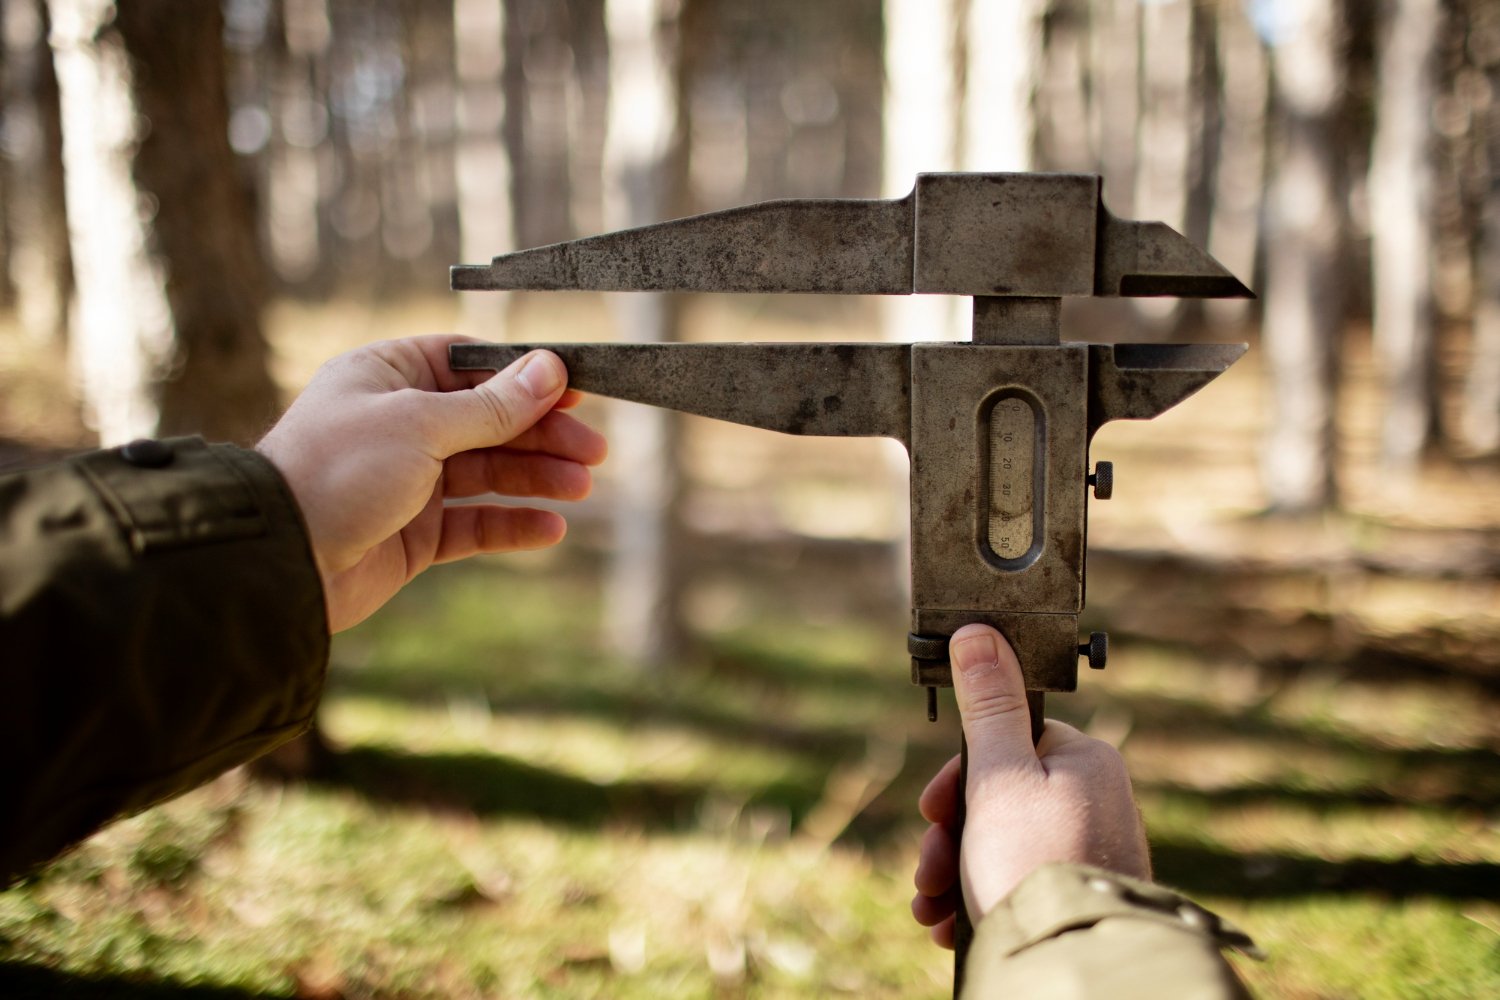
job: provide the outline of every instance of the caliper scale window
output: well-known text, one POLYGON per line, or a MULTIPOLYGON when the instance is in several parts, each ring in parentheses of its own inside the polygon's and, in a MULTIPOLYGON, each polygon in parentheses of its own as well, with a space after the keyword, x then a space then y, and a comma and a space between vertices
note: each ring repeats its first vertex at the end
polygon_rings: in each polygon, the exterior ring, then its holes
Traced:
POLYGON ((1034 409, 1026 399, 1015 396, 998 399, 990 411, 988 421, 988 519, 986 543, 996 559, 1008 563, 1024 559, 1031 554, 1041 534, 1036 503, 1036 485, 1041 471, 1036 468, 1037 455, 1044 452, 1038 445, 1039 426, 1034 409))

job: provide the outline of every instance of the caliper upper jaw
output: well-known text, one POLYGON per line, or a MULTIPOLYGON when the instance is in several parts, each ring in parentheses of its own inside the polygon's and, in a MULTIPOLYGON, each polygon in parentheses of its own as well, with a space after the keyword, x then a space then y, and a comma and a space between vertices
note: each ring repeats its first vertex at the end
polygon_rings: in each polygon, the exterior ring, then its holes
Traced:
POLYGON ((1254 293, 1206 252, 1164 223, 1121 219, 1111 214, 1100 201, 1098 221, 1094 295, 1104 297, 1146 297, 1169 296, 1191 298, 1254 298, 1254 293))

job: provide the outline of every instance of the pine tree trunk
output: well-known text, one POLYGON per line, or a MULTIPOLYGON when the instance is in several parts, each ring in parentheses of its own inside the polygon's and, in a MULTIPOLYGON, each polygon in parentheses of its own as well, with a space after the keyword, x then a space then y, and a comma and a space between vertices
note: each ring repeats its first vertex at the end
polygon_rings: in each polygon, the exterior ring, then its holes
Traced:
POLYGON ((1472 345, 1464 388, 1460 423, 1464 444, 1478 455, 1500 455, 1500 9, 1490 6, 1476 10, 1470 38, 1487 40, 1482 49, 1476 44, 1476 55, 1484 67, 1491 95, 1484 122, 1487 193, 1484 203, 1477 255, 1472 345))
POLYGON ((1436 90, 1436 53, 1442 19, 1440 0, 1400 0, 1393 7, 1380 43, 1377 74, 1377 113, 1370 174, 1375 342, 1384 376, 1382 458, 1388 472, 1409 476, 1434 433, 1436 345, 1432 263, 1437 250, 1431 201, 1435 175, 1431 109, 1436 90))
MULTIPOLYGON (((640 404, 618 403, 611 414, 613 456, 619 468, 630 470, 618 480, 614 538, 615 548, 606 591, 606 637, 620 656, 642 667, 670 663, 687 645, 681 604, 684 582, 679 502, 683 486, 678 449, 680 416, 640 404)), ((675 214, 685 180, 684 131, 679 97, 678 4, 669 0, 610 0, 605 9, 610 45, 610 110, 605 152, 605 223, 610 230, 658 222, 675 214)), ((633 342, 673 341, 680 335, 679 299, 662 293, 620 293, 609 297, 621 338, 633 342)))
POLYGON ((299 290, 326 285, 329 277, 320 205, 324 169, 320 149, 328 136, 328 114, 319 79, 331 38, 326 0, 282 0, 280 29, 270 41, 270 111, 273 127, 267 153, 263 223, 270 264, 279 280, 299 290))
MULTIPOLYGON (((1265 180, 1265 135, 1269 69, 1263 47, 1242 7, 1221 5, 1217 9, 1218 64, 1222 73, 1222 124, 1220 150, 1214 166, 1212 205, 1208 243, 1210 253, 1231 272, 1249 281, 1255 271, 1265 180)), ((1236 328, 1246 321, 1250 301, 1243 299, 1217 299, 1204 304, 1210 323, 1223 328, 1236 328)))
POLYGON ((1272 509, 1284 512, 1313 511, 1336 503, 1336 349, 1344 317, 1345 280, 1339 265, 1343 219, 1338 148, 1335 140, 1343 74, 1339 56, 1342 27, 1337 0, 1307 0, 1296 5, 1300 19, 1290 19, 1270 47, 1278 113, 1276 147, 1269 186, 1267 236, 1275 250, 1268 255, 1263 336, 1270 407, 1262 480, 1272 509))
POLYGON ((1134 193, 1137 185, 1136 141, 1140 111, 1138 77, 1140 69, 1139 28, 1141 13, 1137 0, 1093 0, 1091 62, 1097 82, 1089 114, 1108 206, 1117 216, 1137 218, 1134 193))
POLYGON ((1045 29, 1034 115, 1037 127, 1035 166, 1042 169, 1073 172, 1093 172, 1097 161, 1097 151, 1093 147, 1088 102, 1089 54, 1089 5, 1086 0, 1052 0, 1050 13, 1044 18, 1045 29))
POLYGON ((606 29, 604 0, 572 0, 570 6, 573 12, 571 43, 574 54, 574 85, 577 91, 571 102, 573 110, 569 122, 569 157, 572 234, 577 235, 599 232, 603 229, 603 155, 608 126, 608 34, 606 29))
POLYGON ((240 185, 227 137, 222 15, 218 6, 180 0, 142 0, 117 6, 102 0, 49 0, 62 105, 71 244, 78 285, 79 317, 73 347, 85 394, 106 444, 150 434, 200 433, 212 439, 249 442, 266 429, 279 403, 259 322, 265 287, 246 193, 240 185))
MULTIPOLYGON (((503 131, 507 110, 503 74, 505 62, 506 10, 505 0, 453 0, 455 51, 457 148, 455 158, 461 259, 468 264, 484 264, 494 256, 516 249, 512 200, 512 166, 503 131)), ((470 335, 493 340, 504 339, 509 292, 461 294, 461 330, 470 335)))
MULTIPOLYGON (((1139 163, 1136 181, 1134 212, 1136 218, 1160 221, 1181 232, 1185 227, 1190 160, 1193 143, 1193 83, 1192 4, 1187 0, 1163 0, 1143 7, 1141 26, 1141 99, 1137 138, 1139 163)), ((1144 298, 1131 300, 1135 312, 1153 336, 1165 336, 1174 326, 1182 308, 1181 301, 1174 298, 1144 298)))
MULTIPOLYGON (((884 52, 886 89, 884 112, 882 194, 895 199, 911 193, 918 173, 959 169, 963 163, 961 117, 966 83, 961 70, 968 64, 961 42, 971 28, 965 20, 968 0, 887 0, 884 6, 885 26, 884 52)), ((949 296, 885 296, 880 303, 882 329, 888 340, 933 340, 953 338, 963 321, 949 296)), ((901 537, 908 531, 903 523, 901 537)))
MULTIPOLYGON (((982 0, 969 0, 965 38, 967 47, 965 87, 962 96, 962 163, 965 170, 1020 171, 1031 169, 1035 162, 1036 133, 1035 98, 1041 70, 1044 16, 1050 0, 1014 0, 1008 3, 989 3, 982 0)), ((928 108, 927 114, 936 114, 936 108, 928 108)))
POLYGON ((73 287, 63 186, 61 124, 57 82, 48 45, 46 10, 42 0, 8 0, 3 9, 4 61, 3 98, 6 138, 6 200, 8 251, 6 259, 19 327, 38 343, 62 343, 66 337, 68 302, 73 287))

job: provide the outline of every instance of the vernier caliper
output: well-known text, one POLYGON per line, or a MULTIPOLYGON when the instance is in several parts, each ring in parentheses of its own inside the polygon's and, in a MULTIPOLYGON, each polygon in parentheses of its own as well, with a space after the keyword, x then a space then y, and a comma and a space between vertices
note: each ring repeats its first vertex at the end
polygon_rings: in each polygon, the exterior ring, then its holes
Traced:
POLYGON ((1078 619, 1084 603, 1087 491, 1104 500, 1112 491, 1112 468, 1103 461, 1090 472, 1089 445, 1095 431, 1112 419, 1152 419, 1211 381, 1244 353, 1245 345, 1095 344, 1060 340, 1060 306, 1064 296, 1247 297, 1251 292, 1212 258, 1164 224, 1117 219, 1104 208, 1096 175, 954 173, 918 175, 914 192, 898 200, 780 200, 501 255, 487 265, 453 267, 454 290, 552 290, 964 295, 973 297, 972 339, 969 343, 469 344, 450 348, 454 369, 499 369, 537 345, 560 355, 575 389, 793 434, 890 437, 903 442, 910 456, 912 615, 909 643, 913 682, 928 688, 929 716, 935 715, 935 687, 951 685, 946 639, 966 622, 990 623, 1014 646, 1030 693, 1034 733, 1042 726, 1042 692, 1075 690, 1080 656, 1102 669, 1108 640, 1099 632, 1080 642, 1078 619))

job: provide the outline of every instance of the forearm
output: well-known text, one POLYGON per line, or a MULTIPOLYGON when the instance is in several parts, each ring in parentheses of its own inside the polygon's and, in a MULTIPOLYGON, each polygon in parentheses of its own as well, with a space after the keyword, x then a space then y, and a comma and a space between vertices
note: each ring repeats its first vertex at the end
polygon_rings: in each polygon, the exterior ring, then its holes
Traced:
POLYGON ((307 728, 320 697, 329 644, 322 591, 297 507, 273 466, 251 451, 180 438, 127 460, 116 450, 90 453, 56 465, 0 478, 0 641, 9 696, 0 700, 0 754, 7 821, 0 833, 0 871, 7 880, 113 819, 179 793, 258 755, 307 728))

